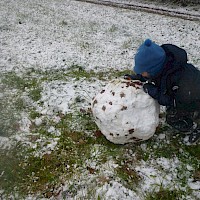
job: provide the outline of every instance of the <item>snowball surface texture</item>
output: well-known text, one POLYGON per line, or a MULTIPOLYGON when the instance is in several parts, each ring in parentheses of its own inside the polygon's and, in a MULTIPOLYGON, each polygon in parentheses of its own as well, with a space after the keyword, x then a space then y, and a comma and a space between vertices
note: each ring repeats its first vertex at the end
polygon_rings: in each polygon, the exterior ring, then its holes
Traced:
POLYGON ((96 123, 98 127, 108 140, 116 144, 123 144, 131 142, 136 142, 149 139, 154 134, 159 122, 159 105, 156 101, 143 91, 143 84, 139 81, 115 79, 109 83, 96 95, 92 101, 91 106, 92 112, 96 123))

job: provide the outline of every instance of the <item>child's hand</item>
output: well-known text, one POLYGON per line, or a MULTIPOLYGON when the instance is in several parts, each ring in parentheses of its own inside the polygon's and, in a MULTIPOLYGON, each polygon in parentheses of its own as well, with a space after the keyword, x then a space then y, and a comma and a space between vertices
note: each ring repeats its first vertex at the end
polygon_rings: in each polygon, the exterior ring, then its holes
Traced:
POLYGON ((154 84, 147 82, 149 83, 145 83, 143 86, 143 89, 145 93, 149 93, 149 91, 154 90, 156 86, 154 84))
POLYGON ((124 75, 124 79, 129 80, 141 80, 141 75, 136 75, 132 74, 134 75, 126 74, 124 75))

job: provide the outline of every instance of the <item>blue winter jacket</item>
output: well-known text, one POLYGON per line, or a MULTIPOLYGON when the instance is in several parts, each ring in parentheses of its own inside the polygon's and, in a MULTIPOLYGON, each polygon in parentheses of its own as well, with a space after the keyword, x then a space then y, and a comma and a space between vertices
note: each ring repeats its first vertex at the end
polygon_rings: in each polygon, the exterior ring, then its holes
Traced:
POLYGON ((152 78, 152 82, 155 84, 148 84, 148 94, 154 98, 158 100, 159 104, 170 107, 172 106, 178 109, 189 110, 189 111, 198 109, 200 111, 200 71, 191 64, 188 64, 187 61, 188 61, 186 51, 174 45, 170 44, 165 44, 161 46, 165 51, 167 57, 162 72, 155 77, 152 78))

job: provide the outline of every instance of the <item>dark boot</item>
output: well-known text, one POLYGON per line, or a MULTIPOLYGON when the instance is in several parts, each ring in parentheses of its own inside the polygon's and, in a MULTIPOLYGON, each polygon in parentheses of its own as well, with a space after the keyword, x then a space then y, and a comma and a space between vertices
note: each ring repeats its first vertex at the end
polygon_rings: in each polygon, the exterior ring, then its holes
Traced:
POLYGON ((170 109, 168 110, 167 111, 166 120, 169 125, 178 130, 181 132, 187 132, 191 130, 193 126, 193 120, 189 117, 191 116, 189 116, 184 113, 184 116, 183 113, 177 112, 178 111, 174 109, 170 109))
POLYGON ((193 126, 193 121, 190 119, 186 119, 182 120, 178 120, 177 122, 169 124, 171 125, 171 126, 181 132, 187 132, 191 130, 193 126))

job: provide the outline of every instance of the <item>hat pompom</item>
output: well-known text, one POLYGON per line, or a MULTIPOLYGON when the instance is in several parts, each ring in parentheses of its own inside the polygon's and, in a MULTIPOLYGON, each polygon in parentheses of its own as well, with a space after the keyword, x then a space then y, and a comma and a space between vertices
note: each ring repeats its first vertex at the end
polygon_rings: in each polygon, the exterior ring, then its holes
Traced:
POLYGON ((151 46, 152 42, 150 39, 146 39, 144 43, 146 47, 147 45, 147 47, 151 46))

